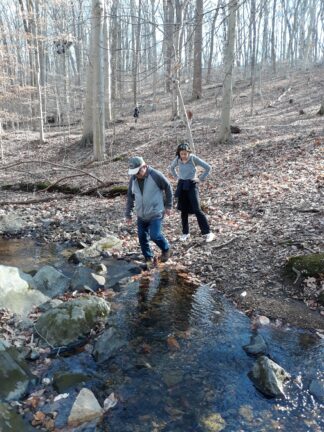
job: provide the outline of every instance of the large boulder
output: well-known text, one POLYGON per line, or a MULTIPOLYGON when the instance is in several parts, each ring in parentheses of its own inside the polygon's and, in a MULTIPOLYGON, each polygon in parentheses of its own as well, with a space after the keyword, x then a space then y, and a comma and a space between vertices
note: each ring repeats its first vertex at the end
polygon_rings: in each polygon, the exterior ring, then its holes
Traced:
POLYGON ((320 273, 324 273, 324 253, 313 253, 315 254, 310 254, 302 256, 293 256, 289 258, 285 266, 287 275, 293 279, 296 279, 298 272, 303 276, 309 277, 318 275, 320 273))
POLYGON ((49 298, 39 291, 34 288, 33 278, 29 275, 21 271, 15 267, 0 265, 0 308, 8 308, 11 312, 25 316, 35 307, 49 300, 49 298))
POLYGON ((255 363, 252 370, 249 374, 249 376, 259 391, 266 395, 270 397, 276 397, 285 396, 283 385, 286 380, 290 379, 290 375, 280 366, 265 356, 260 356, 255 363))
POLYGON ((91 329, 100 321, 106 322, 110 311, 110 305, 104 299, 95 297, 84 297, 66 302, 44 313, 37 321, 35 325, 37 333, 52 346, 57 347, 69 345, 77 341, 90 333, 91 329))
POLYGON ((37 271, 37 272, 33 278, 33 281, 36 288, 44 294, 52 298, 63 294, 69 289, 70 279, 62 273, 51 266, 47 265, 37 271))
POLYGON ((30 372, 19 351, 13 347, 11 347, 4 341, 0 339, 0 380, 1 384, 0 389, 0 399, 9 401, 12 400, 19 400, 27 391, 28 387, 31 382, 35 382, 35 378, 30 372))

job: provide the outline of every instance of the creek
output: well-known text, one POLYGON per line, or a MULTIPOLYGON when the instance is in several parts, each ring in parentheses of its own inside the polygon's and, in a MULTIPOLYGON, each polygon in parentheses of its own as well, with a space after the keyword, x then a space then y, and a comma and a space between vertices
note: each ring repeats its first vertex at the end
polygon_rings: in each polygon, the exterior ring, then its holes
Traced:
MULTIPOLYGON (((285 387, 286 397, 273 399, 266 397, 255 388, 248 375, 256 359, 247 355, 242 346, 249 343, 253 331, 250 319, 231 304, 208 285, 200 286, 193 284, 179 272, 155 269, 148 274, 131 281, 124 278, 113 286, 112 309, 108 323, 118 329, 120 347, 112 358, 102 363, 96 362, 90 352, 84 351, 68 357, 55 357, 43 376, 52 379, 57 372, 72 371, 84 374, 89 378, 86 384, 94 393, 101 404, 113 392, 119 402, 105 413, 103 420, 98 426, 85 426, 79 431, 142 432, 164 431, 173 432, 200 432, 224 430, 228 432, 285 431, 319 431, 324 429, 323 405, 308 391, 312 379, 324 379, 324 342, 313 332, 287 326, 272 324, 258 328, 258 332, 267 343, 269 357, 291 374, 292 378, 285 387)), ((69 276, 74 266, 67 263, 66 253, 61 245, 37 245, 33 241, 12 240, 0 242, 0 264, 13 265, 25 271, 36 269, 46 264, 51 264, 69 276)), ((56 426, 63 429, 73 401, 67 399, 65 407, 58 415, 56 426)), ((77 391, 73 388, 70 392, 76 395, 77 391)))

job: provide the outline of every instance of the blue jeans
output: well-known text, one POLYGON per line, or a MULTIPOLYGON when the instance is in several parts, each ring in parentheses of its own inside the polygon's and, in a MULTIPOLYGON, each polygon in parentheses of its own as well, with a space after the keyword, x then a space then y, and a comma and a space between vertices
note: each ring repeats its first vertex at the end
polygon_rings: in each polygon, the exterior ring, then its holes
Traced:
POLYGON ((162 251, 166 251, 171 247, 161 231, 163 222, 163 218, 159 218, 148 221, 145 221, 139 218, 137 219, 138 237, 141 249, 145 259, 153 258, 153 253, 150 247, 149 242, 150 238, 162 251))

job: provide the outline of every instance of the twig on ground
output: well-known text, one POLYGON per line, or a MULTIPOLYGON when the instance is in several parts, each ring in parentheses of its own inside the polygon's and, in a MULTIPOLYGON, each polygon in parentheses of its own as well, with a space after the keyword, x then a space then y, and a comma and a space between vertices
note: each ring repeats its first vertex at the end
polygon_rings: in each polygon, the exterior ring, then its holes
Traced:
POLYGON ((49 165, 58 167, 63 169, 67 169, 77 171, 85 174, 96 180, 100 183, 103 184, 104 182, 100 179, 97 177, 81 169, 73 167, 68 165, 64 165, 51 162, 44 160, 34 160, 30 161, 26 160, 28 161, 23 161, 17 162, 13 164, 5 165, 0 167, 0 170, 5 169, 11 168, 23 164, 36 163, 45 164, 49 164, 49 165))
POLYGON ((81 173, 83 174, 79 174, 63 177, 59 179, 53 183, 52 183, 47 187, 45 189, 41 189, 40 192, 45 192, 57 185, 59 183, 63 181, 68 179, 77 177, 81 176, 85 176, 87 174, 81 173))
POLYGON ((23 201, 1 201, 0 203, 0 207, 4 205, 25 205, 41 203, 50 201, 55 200, 68 199, 72 199, 73 197, 73 195, 69 195, 67 196, 55 197, 51 197, 40 199, 34 199, 23 201))
POLYGON ((292 267, 293 272, 296 273, 297 276, 294 282, 292 283, 295 284, 296 284, 298 280, 301 275, 301 272, 294 267, 292 267))

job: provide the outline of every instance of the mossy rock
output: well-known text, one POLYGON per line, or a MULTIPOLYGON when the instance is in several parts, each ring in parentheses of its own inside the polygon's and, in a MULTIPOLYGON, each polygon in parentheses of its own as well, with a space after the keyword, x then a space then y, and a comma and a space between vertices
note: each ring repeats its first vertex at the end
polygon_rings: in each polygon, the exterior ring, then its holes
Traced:
POLYGON ((53 382, 53 387, 58 393, 62 393, 66 392, 69 388, 74 387, 75 387, 80 384, 83 384, 88 381, 91 380, 91 377, 87 375, 82 373, 64 372, 59 372, 55 374, 54 373, 53 382))
POLYGON ((289 258, 285 266, 286 274, 290 277, 295 279, 297 275, 296 276, 296 271, 301 273, 302 277, 303 276, 309 277, 318 275, 320 273, 324 273, 324 253, 314 253, 316 254, 311 254, 303 256, 294 256, 289 258))
POLYGON ((115 156, 112 160, 113 162, 122 161, 126 159, 127 158, 127 154, 122 154, 115 156))
POLYGON ((118 185, 120 186, 115 186, 113 187, 103 195, 111 198, 122 195, 126 195, 128 190, 128 186, 126 185, 118 185))
POLYGON ((215 413, 201 419, 201 422, 205 430, 209 432, 219 432, 226 428, 226 423, 225 421, 219 413, 215 413))

